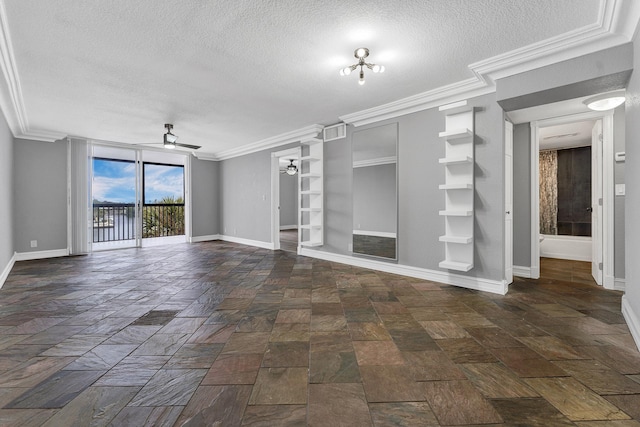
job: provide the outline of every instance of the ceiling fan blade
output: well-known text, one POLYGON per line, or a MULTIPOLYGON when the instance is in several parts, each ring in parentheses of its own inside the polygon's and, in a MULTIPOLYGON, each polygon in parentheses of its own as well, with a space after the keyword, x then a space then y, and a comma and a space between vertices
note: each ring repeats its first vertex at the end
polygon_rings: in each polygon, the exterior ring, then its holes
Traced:
POLYGON ((196 150, 201 148, 201 146, 187 144, 181 143, 176 142, 175 145, 178 146, 187 148, 191 149, 196 150))

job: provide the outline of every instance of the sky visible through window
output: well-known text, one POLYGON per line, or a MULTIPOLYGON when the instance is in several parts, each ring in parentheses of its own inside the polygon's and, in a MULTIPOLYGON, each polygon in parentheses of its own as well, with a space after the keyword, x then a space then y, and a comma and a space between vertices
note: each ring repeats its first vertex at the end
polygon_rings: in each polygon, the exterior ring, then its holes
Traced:
POLYGON ((176 201, 179 197, 184 201, 184 178, 183 167, 177 166, 150 164, 144 164, 144 203, 158 203, 167 198, 172 198, 176 201))
MULTIPOLYGON (((92 187, 93 201, 116 203, 135 203, 135 162, 93 158, 93 169, 94 177, 92 187)), ((183 167, 166 165, 144 164, 145 180, 145 203, 153 203, 166 197, 179 198, 184 198, 184 178, 183 167)))

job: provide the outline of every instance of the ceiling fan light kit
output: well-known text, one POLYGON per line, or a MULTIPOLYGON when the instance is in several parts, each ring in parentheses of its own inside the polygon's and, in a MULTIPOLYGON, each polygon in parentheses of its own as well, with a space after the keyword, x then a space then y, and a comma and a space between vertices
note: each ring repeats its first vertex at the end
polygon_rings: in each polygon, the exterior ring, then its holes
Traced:
POLYGON ((354 50, 354 56, 358 59, 358 63, 345 67, 340 70, 340 75, 345 76, 349 75, 359 67, 360 67, 359 74, 359 85, 364 85, 365 81, 364 76, 364 69, 365 67, 371 70, 375 73, 382 73, 385 71, 385 67, 378 64, 368 63, 364 60, 369 56, 369 49, 364 47, 354 50))
POLYGON ((293 176, 294 175, 298 172, 298 168, 293 164, 294 160, 295 159, 290 159, 290 163, 286 168, 284 171, 287 175, 293 176))
POLYGON ((201 148, 201 146, 179 143, 177 141, 178 137, 172 133, 173 125, 168 123, 164 125, 166 132, 163 136, 163 144, 164 148, 169 149, 174 149, 178 146, 194 150, 201 148))

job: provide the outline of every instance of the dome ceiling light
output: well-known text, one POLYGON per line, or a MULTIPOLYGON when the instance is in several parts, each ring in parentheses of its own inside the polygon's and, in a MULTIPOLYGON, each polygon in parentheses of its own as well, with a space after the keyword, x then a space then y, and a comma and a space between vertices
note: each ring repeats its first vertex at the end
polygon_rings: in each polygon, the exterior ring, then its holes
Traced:
POLYGON ((618 90, 616 91, 600 94, 586 99, 582 102, 590 109, 596 111, 605 111, 613 109, 619 106, 624 103, 626 99, 624 90, 618 90))

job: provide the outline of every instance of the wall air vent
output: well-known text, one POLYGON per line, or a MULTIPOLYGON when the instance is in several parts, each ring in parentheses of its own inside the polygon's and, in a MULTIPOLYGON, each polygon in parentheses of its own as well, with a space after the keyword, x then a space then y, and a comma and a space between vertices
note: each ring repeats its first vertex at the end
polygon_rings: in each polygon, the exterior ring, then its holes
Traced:
POLYGON ((344 138, 346 137, 346 123, 340 123, 335 125, 325 127, 323 131, 323 141, 326 142, 344 138))

